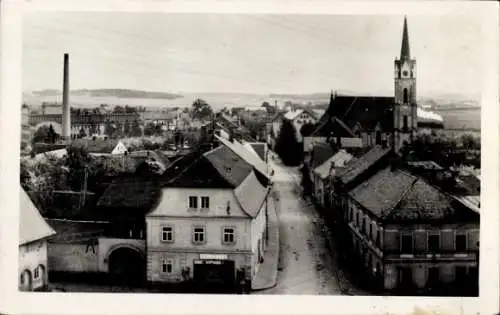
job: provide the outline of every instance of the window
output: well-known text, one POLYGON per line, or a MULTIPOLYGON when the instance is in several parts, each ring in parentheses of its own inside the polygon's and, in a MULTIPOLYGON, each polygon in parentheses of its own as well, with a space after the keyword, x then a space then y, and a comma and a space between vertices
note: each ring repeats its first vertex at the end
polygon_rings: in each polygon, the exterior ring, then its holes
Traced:
POLYGON ((174 241, 173 228, 174 227, 168 226, 164 226, 166 227, 162 227, 161 238, 162 241, 165 242, 172 242, 174 241))
POLYGON ((368 230, 369 234, 368 235, 370 239, 372 239, 372 235, 373 229, 372 224, 369 224, 369 228, 368 230))
POLYGON ((197 201, 197 197, 195 196, 189 196, 189 208, 194 209, 198 208, 197 201))
POLYGON ((439 243, 439 235, 435 234, 433 235, 428 235, 428 251, 432 253, 438 252, 440 248, 439 243))
POLYGON ((360 222, 360 216, 359 212, 357 213, 356 214, 356 224, 359 228, 360 222))
POLYGON ((377 246, 380 247, 381 247, 382 243, 381 245, 382 232, 381 231, 377 231, 376 242, 377 246))
POLYGON ((205 231, 204 227, 195 227, 193 230, 193 243, 197 244, 201 244, 205 243, 205 231))
POLYGON ((455 238, 456 246, 456 251, 459 252, 465 252, 466 250, 466 235, 462 234, 457 234, 455 238))
POLYGON ((401 240, 401 253, 404 254, 412 254, 413 252, 413 239, 412 235, 402 235, 401 240))
POLYGON ((163 259, 162 262, 162 273, 172 273, 173 269, 173 260, 171 259, 163 259))
POLYGON ((406 116, 403 116, 403 129, 406 130, 408 129, 408 116, 404 115, 406 116))
POLYGON ((201 208, 204 209, 208 209, 210 207, 209 204, 209 198, 208 196, 204 196, 202 197, 201 198, 201 208))
POLYGON ((363 217, 362 222, 361 230, 363 234, 366 234, 366 218, 364 218, 363 217))
POLYGON ((36 267, 34 271, 34 279, 38 279, 40 276, 40 267, 36 267))
POLYGON ((378 145, 382 144, 382 138, 381 133, 380 131, 376 131, 376 144, 380 144, 378 145))
POLYGON ((408 103, 408 89, 405 88, 403 91, 403 101, 405 104, 408 103))
POLYGON ((234 228, 224 228, 223 231, 223 243, 226 244, 234 244, 235 242, 235 235, 234 228))

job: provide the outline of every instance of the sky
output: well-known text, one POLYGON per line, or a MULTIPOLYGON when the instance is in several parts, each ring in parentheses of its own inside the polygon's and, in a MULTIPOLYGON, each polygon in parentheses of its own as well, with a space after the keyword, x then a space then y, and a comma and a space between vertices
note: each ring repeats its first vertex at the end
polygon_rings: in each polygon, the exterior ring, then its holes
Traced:
MULTIPOLYGON (((23 90, 61 89, 63 57, 64 52, 70 53, 70 89, 117 88, 169 92, 297 93, 327 93, 331 90, 343 90, 369 94, 392 95, 394 86, 393 73, 395 57, 399 56, 404 16, 269 15, 213 14, 181 14, 117 12, 30 12, 25 15, 23 26, 23 90)), ((411 54, 417 61, 417 87, 419 95, 444 94, 479 95, 481 86, 482 56, 481 22, 476 15, 407 16, 411 54)))

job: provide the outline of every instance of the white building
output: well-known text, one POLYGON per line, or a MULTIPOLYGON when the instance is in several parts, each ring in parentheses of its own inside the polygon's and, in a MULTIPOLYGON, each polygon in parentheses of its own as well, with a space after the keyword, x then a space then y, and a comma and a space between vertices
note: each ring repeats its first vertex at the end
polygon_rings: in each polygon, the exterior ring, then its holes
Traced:
MULTIPOLYGON (((171 283, 193 280, 198 283, 213 286, 218 282, 232 285, 244 283, 249 288, 263 260, 263 254, 266 246, 267 212, 269 190, 267 179, 230 148, 222 145, 206 153, 192 163, 185 163, 189 166, 179 174, 169 174, 174 178, 162 188, 161 199, 153 210, 146 215, 147 237, 147 280, 152 283, 171 283)), ((175 170, 175 165, 169 169, 175 170)))
POLYGON ((20 291, 29 291, 42 290, 46 288, 48 284, 47 257, 47 238, 55 234, 54 230, 47 224, 24 190, 20 187, 20 228, 19 251, 19 263, 18 267, 19 281, 18 287, 20 291))

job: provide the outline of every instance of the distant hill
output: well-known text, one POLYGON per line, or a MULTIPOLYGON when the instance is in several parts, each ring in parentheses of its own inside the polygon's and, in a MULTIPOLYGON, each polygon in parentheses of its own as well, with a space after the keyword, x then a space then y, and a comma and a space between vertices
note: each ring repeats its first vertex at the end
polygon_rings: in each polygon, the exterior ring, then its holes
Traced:
MULTIPOLYGON (((130 98, 153 99, 167 99, 171 100, 173 99, 182 98, 183 96, 179 94, 168 93, 164 92, 156 92, 136 90, 126 89, 80 89, 76 90, 71 90, 69 94, 72 96, 105 97, 130 98)), ((30 92, 35 96, 58 96, 62 95, 62 91, 53 89, 46 89, 44 90, 30 92)))

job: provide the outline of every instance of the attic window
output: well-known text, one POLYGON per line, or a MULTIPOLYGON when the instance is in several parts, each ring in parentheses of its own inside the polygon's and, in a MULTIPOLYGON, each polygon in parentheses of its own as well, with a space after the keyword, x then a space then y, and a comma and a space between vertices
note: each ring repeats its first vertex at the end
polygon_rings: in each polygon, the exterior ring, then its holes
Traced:
POLYGON ((231 172, 231 167, 228 167, 226 166, 224 167, 226 172, 229 173, 231 172))

